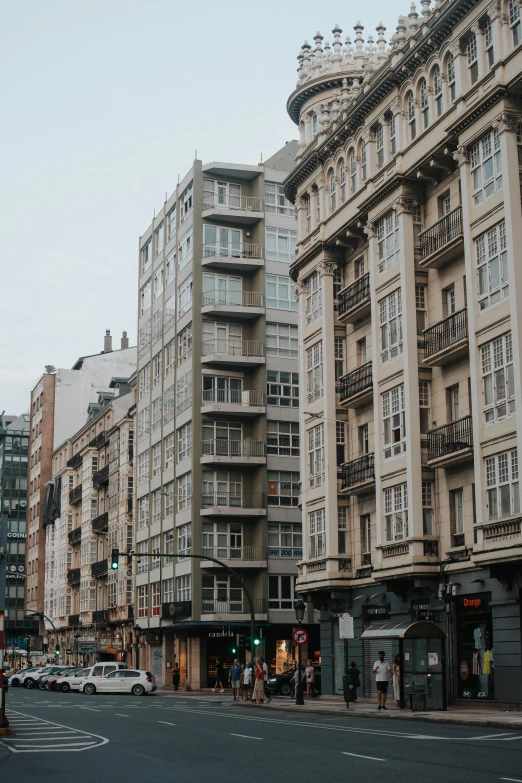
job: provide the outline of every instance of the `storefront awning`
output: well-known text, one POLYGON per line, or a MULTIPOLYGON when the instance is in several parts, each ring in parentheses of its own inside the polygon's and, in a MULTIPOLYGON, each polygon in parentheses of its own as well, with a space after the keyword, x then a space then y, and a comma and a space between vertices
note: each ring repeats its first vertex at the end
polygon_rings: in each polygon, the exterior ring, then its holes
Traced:
POLYGON ((431 622, 420 621, 395 624, 391 623, 374 624, 365 629, 360 638, 364 640, 379 639, 423 638, 445 638, 447 635, 443 629, 435 623, 431 622))

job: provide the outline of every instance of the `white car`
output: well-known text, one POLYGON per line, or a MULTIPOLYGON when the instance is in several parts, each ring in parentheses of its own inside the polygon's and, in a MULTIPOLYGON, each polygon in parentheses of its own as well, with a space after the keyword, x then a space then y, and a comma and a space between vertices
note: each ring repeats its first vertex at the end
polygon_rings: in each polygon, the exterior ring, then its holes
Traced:
POLYGON ((64 677, 60 685, 60 690, 63 692, 76 691, 80 690, 80 686, 82 682, 91 677, 99 679, 108 674, 117 670, 127 669, 126 664, 117 662, 100 662, 69 676, 64 677))
POLYGON ((28 671, 19 677, 19 682, 20 686, 24 686, 30 689, 37 685, 41 677, 61 670, 64 666, 54 665, 44 666, 33 671, 28 671))
POLYGON ((97 692, 128 693, 139 696, 156 691, 155 677, 149 672, 144 670, 118 670, 102 677, 95 677, 91 676, 80 681, 80 691, 91 695, 97 692))

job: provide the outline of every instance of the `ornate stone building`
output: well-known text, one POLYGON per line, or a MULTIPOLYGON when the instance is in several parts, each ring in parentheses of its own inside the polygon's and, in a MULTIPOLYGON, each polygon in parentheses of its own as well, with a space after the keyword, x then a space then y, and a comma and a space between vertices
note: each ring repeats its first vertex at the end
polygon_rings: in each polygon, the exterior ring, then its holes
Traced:
MULTIPOLYGON (((425 613, 448 631, 448 685, 453 698, 522 701, 520 604, 522 527, 518 478, 518 446, 522 433, 521 330, 522 273, 515 257, 522 240, 520 176, 522 102, 520 1, 422 0, 419 14, 414 3, 386 45, 382 23, 364 44, 361 24, 355 24, 355 43, 341 41, 341 28, 334 26, 332 46, 317 33, 314 48, 305 42, 298 57, 298 83, 286 107, 301 131, 295 167, 285 181, 285 192, 298 211, 298 244, 291 271, 299 298, 301 401, 303 554, 297 586, 321 610, 322 692, 339 692, 346 658, 364 665, 366 693, 372 693, 371 665, 376 657, 375 645, 359 638, 374 618, 401 623, 425 613), (355 618, 355 639, 340 639, 338 616, 348 612, 355 618)), ((391 642, 380 642, 388 656, 396 652, 391 642)))

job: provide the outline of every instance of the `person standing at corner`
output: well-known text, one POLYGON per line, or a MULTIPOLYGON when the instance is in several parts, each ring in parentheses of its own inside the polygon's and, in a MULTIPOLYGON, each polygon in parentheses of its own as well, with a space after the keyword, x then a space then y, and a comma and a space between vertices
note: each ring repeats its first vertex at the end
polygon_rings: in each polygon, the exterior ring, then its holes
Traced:
POLYGON ((308 699, 312 696, 314 683, 315 679, 315 671, 311 659, 307 659, 307 665, 305 669, 306 695, 308 699))
POLYGON ((379 659, 374 663, 373 672, 376 676, 376 682, 378 694, 378 710, 382 709, 386 710, 386 704, 388 685, 390 677, 390 665, 385 659, 385 655, 384 651, 379 651, 379 659))
POLYGON ((258 704, 262 704, 264 701, 264 674, 262 662, 261 658, 257 658, 255 668, 254 674, 255 678, 255 683, 253 692, 252 697, 252 701, 254 701, 258 704))
POLYGON ((219 685, 220 689, 221 694, 224 692, 223 681, 223 669, 222 664, 218 661, 216 661, 216 676, 215 685, 212 691, 215 692, 219 685))
POLYGON ((174 691, 178 691, 178 689, 180 681, 180 670, 179 665, 177 662, 174 664, 173 673, 173 683, 174 691))
POLYGON ((263 675, 264 691, 267 698, 267 703, 271 702, 272 698, 268 690, 268 667, 264 659, 262 657, 261 660, 263 671, 263 675))
POLYGON ((243 673, 242 674, 242 680, 243 700, 248 701, 251 697, 252 675, 252 671, 249 665, 245 664, 242 664, 243 673))
POLYGON ((400 659, 399 655, 396 655, 393 661, 392 668, 392 679, 394 695, 394 698, 396 702, 396 706, 400 708, 400 659))
POLYGON ((229 684, 231 685, 233 692, 233 702, 239 701, 239 698, 241 686, 241 679, 242 671, 241 667, 238 662, 238 659, 234 659, 233 664, 229 670, 229 684))
POLYGON ((355 694, 354 701, 357 701, 357 689, 360 685, 362 681, 362 676, 360 671, 357 667, 355 661, 352 661, 349 668, 348 673, 349 680, 355 690, 355 694))

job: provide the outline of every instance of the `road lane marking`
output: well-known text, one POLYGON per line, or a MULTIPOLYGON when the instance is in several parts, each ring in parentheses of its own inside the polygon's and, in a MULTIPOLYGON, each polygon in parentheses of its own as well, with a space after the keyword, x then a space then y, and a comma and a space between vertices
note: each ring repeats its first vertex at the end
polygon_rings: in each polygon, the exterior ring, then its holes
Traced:
POLYGON ((246 735, 231 733, 231 736, 253 739, 258 740, 262 740, 263 738, 251 736, 252 735, 246 735))
POLYGON ((116 716, 123 717, 130 717, 127 715, 115 713, 116 716))
POLYGON ((506 781, 510 781, 513 783, 522 783, 522 780, 505 777, 502 777, 498 779, 501 780, 506 781))
POLYGON ((176 726, 176 724, 167 722, 165 721, 159 721, 157 722, 166 725, 172 726, 176 726))
POLYGON ((343 756, 344 755, 355 757, 372 760, 383 762, 385 761, 385 759, 358 754, 346 752, 342 752, 343 756))
POLYGON ((80 709, 85 710, 99 712, 101 711, 99 709, 84 707, 85 706, 80 706, 80 709))

